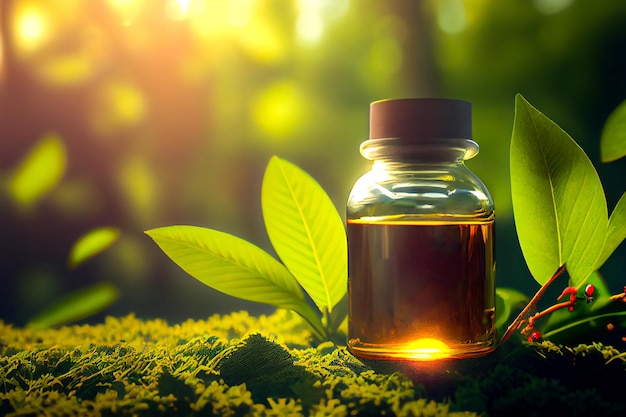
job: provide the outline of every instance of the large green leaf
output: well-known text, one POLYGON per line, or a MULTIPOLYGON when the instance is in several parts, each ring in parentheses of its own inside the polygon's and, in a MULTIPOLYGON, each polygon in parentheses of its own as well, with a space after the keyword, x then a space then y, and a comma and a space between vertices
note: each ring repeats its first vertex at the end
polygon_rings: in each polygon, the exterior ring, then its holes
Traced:
POLYGON ((110 247, 119 237, 120 233, 119 229, 112 227, 99 227, 91 230, 84 234, 73 244, 68 257, 68 264, 71 268, 75 268, 84 262, 110 247))
POLYGON ((516 98, 515 120, 511 142, 511 179, 512 197, 516 228, 523 254, 531 273, 537 282, 543 285, 559 267, 565 264, 574 285, 581 285, 594 269, 603 247, 608 225, 608 216, 606 202, 599 176, 585 153, 567 133, 527 102, 519 93, 516 98))
POLYGON ((626 155, 626 101, 624 101, 612 112, 606 122, 601 135, 600 147, 601 153, 601 158, 603 162, 608 162, 616 160, 626 155))
POLYGON ((54 188, 61 181, 66 169, 66 152, 65 147, 59 135, 54 133, 48 133, 39 140, 22 160, 16 168, 9 180, 8 188, 11 196, 16 203, 26 208, 32 207, 36 202, 54 188))
POLYGON ((329 312, 341 300, 347 290, 347 243, 343 223, 331 200, 318 183, 305 172, 291 163, 274 156, 268 164, 263 181, 262 192, 262 207, 265 224, 272 245, 283 262, 310 296, 322 312, 326 308, 329 312))
POLYGON ((283 308, 294 310, 304 318, 323 336, 321 320, 313 308, 308 305, 296 280, 284 266, 269 254, 253 244, 230 234, 195 226, 168 226, 145 231, 173 261, 186 272, 201 282, 223 293, 246 300, 264 303, 283 308))
POLYGON ((54 304, 34 318, 28 324, 29 327, 37 329, 45 328, 68 323, 85 318, 97 313, 112 304, 118 297, 119 293, 116 287, 109 283, 103 282, 80 289, 61 298, 54 304))
POLYGON ((604 248, 600 257, 596 263, 596 269, 599 269, 622 242, 626 237, 626 193, 624 193, 616 205, 609 219, 608 231, 604 248))

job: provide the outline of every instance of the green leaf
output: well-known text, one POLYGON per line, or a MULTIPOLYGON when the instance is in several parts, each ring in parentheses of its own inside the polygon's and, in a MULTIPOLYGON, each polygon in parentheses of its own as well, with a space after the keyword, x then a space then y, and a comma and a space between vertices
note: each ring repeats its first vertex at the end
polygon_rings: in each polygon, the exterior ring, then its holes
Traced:
POLYGON ((52 306, 31 320, 28 324, 30 328, 41 329, 72 322, 88 317, 99 312, 109 306, 118 299, 119 293, 116 287, 109 283, 103 282, 76 291, 64 297, 52 306))
POLYGON ((340 301, 347 291, 347 242, 344 226, 339 214, 328 196, 317 182, 305 172, 291 163, 274 156, 268 164, 263 181, 262 192, 262 207, 265 224, 272 245, 283 262, 306 291, 321 311, 330 310, 340 301))
POLYGON ((559 267, 565 263, 573 285, 580 286, 594 269, 603 248, 608 226, 608 213, 603 189, 597 172, 584 152, 566 132, 528 103, 519 93, 516 98, 515 120, 511 142, 511 179, 512 197, 516 229, 524 257, 532 275, 539 284, 543 285, 559 267))
POLYGON ((232 235, 214 230, 192 226, 170 226, 149 230, 144 232, 153 239, 166 255, 187 273, 206 285, 228 295, 255 302, 259 302, 295 311, 311 324, 320 335, 324 335, 320 318, 312 307, 307 304, 296 280, 284 266, 265 251, 251 243, 232 235))
POLYGON ((626 237, 626 193, 624 193, 616 205, 609 219, 608 230, 604 247, 601 255, 596 263, 596 269, 599 269, 622 242, 626 237))
POLYGON ((328 328, 332 331, 336 331, 341 325, 347 317, 348 313, 349 305, 348 294, 346 293, 338 303, 334 307, 332 311, 328 316, 328 328))
POLYGON ((601 136, 600 144, 601 158, 602 162, 608 162, 616 160, 626 155, 626 101, 623 101, 609 116, 604 126, 601 136))
POLYGON ((509 288, 496 288, 496 322, 495 324, 496 328, 500 328, 506 325, 513 311, 523 306, 528 300, 528 296, 517 290, 509 288))
POLYGON ((69 253, 68 262, 69 267, 73 269, 89 259, 102 252, 114 244, 119 237, 120 233, 119 229, 112 227, 102 227, 100 228, 92 229, 80 237, 73 245, 69 253))
POLYGON ((66 169, 66 151, 60 136, 53 133, 48 133, 39 140, 22 160, 16 168, 9 180, 8 186, 9 194, 18 205, 27 208, 31 207, 41 198, 54 188, 61 181, 66 169))

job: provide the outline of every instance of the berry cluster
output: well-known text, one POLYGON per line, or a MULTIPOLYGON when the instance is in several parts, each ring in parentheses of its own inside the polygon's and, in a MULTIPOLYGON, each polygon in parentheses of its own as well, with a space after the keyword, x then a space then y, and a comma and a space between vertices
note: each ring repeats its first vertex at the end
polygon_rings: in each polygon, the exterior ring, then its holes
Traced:
POLYGON ((567 308, 569 312, 573 312, 578 301, 583 300, 588 303, 592 301, 595 290, 594 284, 589 284, 585 287, 583 296, 578 296, 578 289, 574 287, 566 287, 557 300, 561 300, 567 297, 567 300, 556 304, 540 312, 536 313, 532 316, 528 318, 526 327, 520 332, 525 335, 529 333, 528 340, 530 342, 537 342, 541 341, 542 336, 540 331, 535 329, 534 328, 536 320, 563 308, 567 308))

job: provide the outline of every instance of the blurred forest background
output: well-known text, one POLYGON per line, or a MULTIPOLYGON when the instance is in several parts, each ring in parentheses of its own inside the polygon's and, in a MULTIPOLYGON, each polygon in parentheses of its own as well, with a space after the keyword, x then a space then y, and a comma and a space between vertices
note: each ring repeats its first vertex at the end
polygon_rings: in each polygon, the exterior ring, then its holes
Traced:
MULTIPOLYGON (((370 165, 358 153, 359 144, 368 137, 369 102, 384 98, 441 96, 472 101, 475 137, 482 152, 467 164, 490 188, 497 206, 497 285, 533 293, 538 287, 526 269, 516 238, 511 207, 508 168, 515 93, 519 92, 562 127, 588 152, 604 183, 610 211, 626 188, 624 160, 602 165, 599 158, 599 139, 606 117, 626 96, 626 1, 593 2, 577 0, 95 0, 0 0, 0 320, 20 325, 72 290, 105 281, 119 289, 119 299, 100 315, 134 313, 143 318, 161 317, 174 321, 243 309, 256 313, 272 311, 271 307, 240 301, 218 293, 191 278, 171 262, 142 231, 171 224, 193 224, 232 233, 271 251, 262 220, 260 197, 263 171, 274 153, 297 164, 319 181, 342 214, 351 185, 370 165), (27 201, 18 197, 10 182, 21 163, 41 139, 52 135, 62 142, 61 167, 40 173, 53 187, 27 201), (114 246, 75 269, 67 268, 67 255, 76 239, 92 228, 111 225, 122 231, 114 246)), ((612 291, 622 291, 625 253, 623 245, 602 269, 612 291)))

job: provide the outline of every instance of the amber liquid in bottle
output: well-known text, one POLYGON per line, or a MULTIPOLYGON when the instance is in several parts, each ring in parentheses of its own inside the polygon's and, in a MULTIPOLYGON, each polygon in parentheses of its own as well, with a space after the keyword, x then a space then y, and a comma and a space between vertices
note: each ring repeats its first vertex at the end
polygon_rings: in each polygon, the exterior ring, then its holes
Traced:
POLYGON ((350 321, 348 347, 355 355, 375 359, 430 360, 434 359, 478 356, 493 350, 495 339, 494 320, 495 300, 494 292, 495 264, 493 238, 493 219, 465 223, 383 220, 372 221, 348 220, 350 321))

